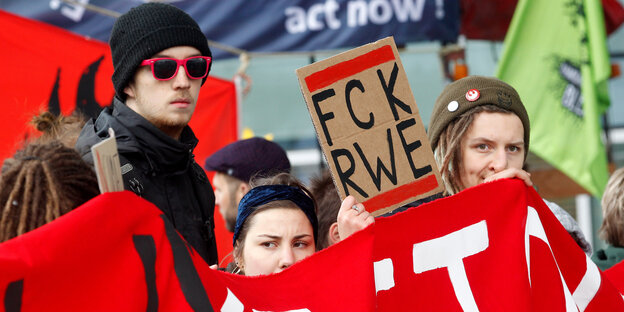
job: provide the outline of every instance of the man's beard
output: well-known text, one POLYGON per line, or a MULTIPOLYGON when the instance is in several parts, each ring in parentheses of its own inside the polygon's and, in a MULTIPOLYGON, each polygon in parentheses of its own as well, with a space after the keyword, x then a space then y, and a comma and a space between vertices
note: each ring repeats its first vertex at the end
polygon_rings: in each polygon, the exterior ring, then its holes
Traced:
MULTIPOLYGON (((150 120, 151 123, 162 131, 166 133, 173 133, 180 132, 183 128, 187 126, 190 120, 181 121, 175 118, 170 118, 166 112, 161 111, 157 111, 156 114, 160 118, 150 120)), ((189 91, 182 91, 177 93, 173 99, 178 98, 185 98, 193 101, 194 99, 191 95, 189 91)), ((149 105, 150 103, 145 102, 143 98, 139 92, 135 100, 143 105, 149 105)))

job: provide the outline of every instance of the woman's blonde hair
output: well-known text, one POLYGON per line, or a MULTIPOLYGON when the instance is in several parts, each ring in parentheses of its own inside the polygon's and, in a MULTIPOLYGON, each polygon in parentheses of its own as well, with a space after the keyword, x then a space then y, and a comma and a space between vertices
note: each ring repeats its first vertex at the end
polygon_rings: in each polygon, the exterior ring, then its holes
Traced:
POLYGON ((599 236, 612 246, 624 247, 624 168, 620 168, 614 172, 609 179, 602 198, 601 203, 603 215, 603 221, 599 231, 599 236))

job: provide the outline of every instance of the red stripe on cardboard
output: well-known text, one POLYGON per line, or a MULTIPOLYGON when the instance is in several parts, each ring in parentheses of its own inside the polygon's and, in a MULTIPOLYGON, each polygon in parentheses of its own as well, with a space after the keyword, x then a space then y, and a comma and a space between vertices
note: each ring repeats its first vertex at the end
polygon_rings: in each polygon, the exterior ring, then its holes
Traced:
POLYGON ((350 60, 335 64, 323 70, 316 72, 305 78, 306 84, 310 93, 326 87, 338 81, 361 72, 365 70, 395 59, 395 58, 391 45, 386 45, 350 60))
POLYGON ((419 194, 423 194, 432 190, 438 186, 438 182, 434 173, 427 176, 384 193, 378 195, 363 202, 364 206, 366 207, 367 211, 371 212, 388 207, 394 204, 402 202, 419 194))

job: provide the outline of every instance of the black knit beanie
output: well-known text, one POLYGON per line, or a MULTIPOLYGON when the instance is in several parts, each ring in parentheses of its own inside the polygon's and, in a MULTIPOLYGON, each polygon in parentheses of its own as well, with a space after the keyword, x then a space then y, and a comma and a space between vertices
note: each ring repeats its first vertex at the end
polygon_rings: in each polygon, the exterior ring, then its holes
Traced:
MULTIPOLYGON (((161 3, 145 3, 129 10, 129 11, 118 18, 113 26, 109 43, 111 50, 114 69, 112 79, 117 96, 125 101, 126 96, 124 89, 132 79, 138 67, 142 61, 149 58, 163 50, 177 46, 192 46, 198 49, 202 56, 212 56, 205 36, 193 18, 183 11, 172 5, 161 3)), ((206 78, 204 78, 201 85, 205 82, 206 78)))

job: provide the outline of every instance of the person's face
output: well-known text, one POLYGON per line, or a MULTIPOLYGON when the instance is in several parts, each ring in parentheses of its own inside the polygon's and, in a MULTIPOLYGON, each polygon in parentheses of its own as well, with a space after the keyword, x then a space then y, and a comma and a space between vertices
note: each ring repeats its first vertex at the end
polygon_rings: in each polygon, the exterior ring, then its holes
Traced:
POLYGON ((242 264, 244 268, 245 275, 250 276, 263 275, 280 272, 297 262, 315 253, 315 245, 312 225, 301 209, 283 208, 274 208, 259 212, 253 219, 245 238, 242 254, 242 264))
POLYGON ((461 141, 460 180, 465 188, 475 186, 483 182, 485 178, 508 168, 522 169, 524 161, 524 129, 520 118, 514 114, 486 112, 481 112, 476 115, 461 141))
POLYGON ((239 193, 240 185, 244 182, 240 181, 231 181, 234 179, 220 172, 216 172, 213 179, 213 183, 215 196, 215 205, 219 206, 219 211, 224 219, 227 231, 234 232, 238 209, 238 205, 244 194, 240 195, 239 193))
MULTIPOLYGON (((201 86, 202 79, 190 79, 187 75, 184 67, 181 65, 175 77, 166 81, 161 81, 154 78, 150 66, 140 66, 136 72, 134 78, 124 90, 127 95, 126 105, 167 134, 171 135, 171 131, 178 131, 188 124, 194 111, 201 86)), ((193 56, 201 56, 200 50, 190 46, 177 46, 161 51, 150 58, 166 57, 178 59, 183 59, 193 56)))

